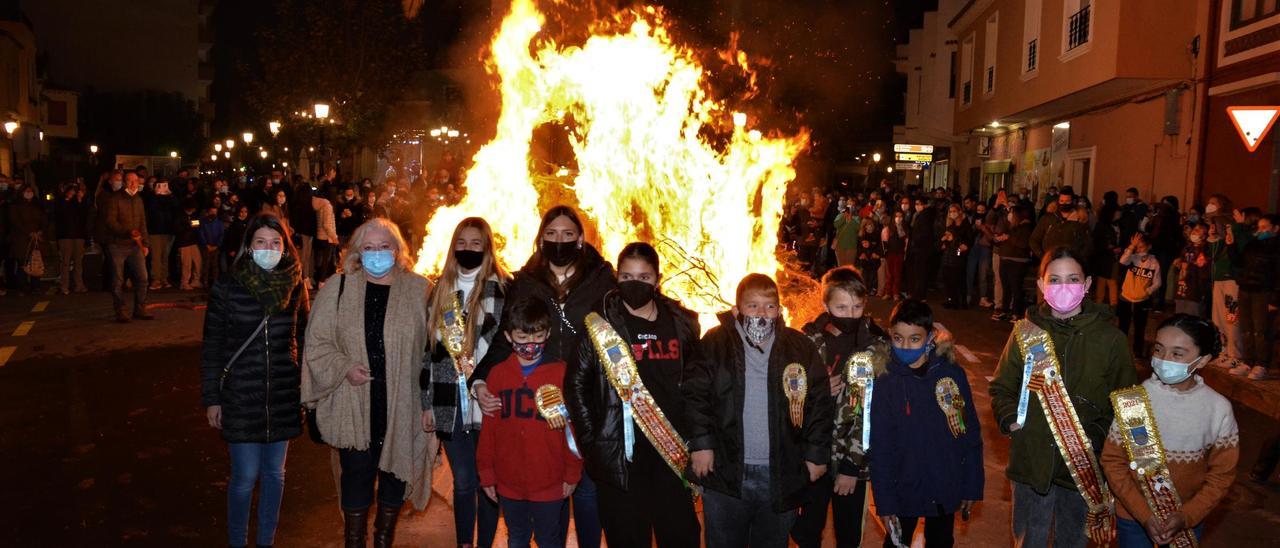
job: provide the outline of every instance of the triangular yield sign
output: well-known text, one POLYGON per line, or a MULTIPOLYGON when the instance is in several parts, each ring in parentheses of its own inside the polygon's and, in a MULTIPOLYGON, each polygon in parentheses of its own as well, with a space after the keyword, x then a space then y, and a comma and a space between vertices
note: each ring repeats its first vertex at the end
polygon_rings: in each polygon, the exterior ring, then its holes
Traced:
POLYGON ((1260 143, 1280 116, 1280 106, 1236 106, 1226 108, 1234 125, 1250 153, 1254 152, 1258 147, 1260 143))

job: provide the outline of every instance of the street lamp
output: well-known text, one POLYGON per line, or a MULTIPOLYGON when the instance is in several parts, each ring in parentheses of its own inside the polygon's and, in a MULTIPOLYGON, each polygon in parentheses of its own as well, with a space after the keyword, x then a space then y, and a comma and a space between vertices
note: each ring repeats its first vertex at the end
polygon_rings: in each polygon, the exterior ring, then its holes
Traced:
POLYGON ((18 121, 8 121, 3 124, 4 129, 10 138, 11 138, 20 125, 18 121))
POLYGON ((234 149, 236 142, 232 139, 226 139, 224 142, 225 147, 229 150, 234 149))
POLYGON ((96 144, 88 146, 91 153, 92 154, 96 155, 99 149, 99 148, 96 144))
POLYGON ((878 163, 881 159, 882 157, 880 153, 876 152, 877 153, 873 153, 872 158, 873 163, 878 163))
POLYGON ((175 151, 171 151, 169 155, 172 158, 177 158, 178 156, 178 152, 175 151))
POLYGON ((210 156, 211 161, 216 162, 217 160, 217 154, 214 154, 210 156))
POLYGON ((260 157, 265 160, 268 156, 268 152, 266 150, 262 150, 258 153, 260 157))
POLYGON ((251 131, 247 131, 242 134, 242 138, 245 144, 249 145, 254 141, 254 135, 251 131))
POLYGON ((281 123, 277 121, 271 121, 268 125, 273 138, 277 136, 280 131, 281 127, 281 123))
POLYGON ((314 104, 313 108, 315 115, 316 119, 325 119, 329 117, 330 105, 326 103, 318 103, 320 102, 314 104))
POLYGON ((219 153, 222 152, 223 147, 222 143, 215 143, 214 146, 214 150, 219 153))
POLYGON ((225 151, 223 154, 225 158, 229 160, 231 156, 231 152, 229 151, 225 151))

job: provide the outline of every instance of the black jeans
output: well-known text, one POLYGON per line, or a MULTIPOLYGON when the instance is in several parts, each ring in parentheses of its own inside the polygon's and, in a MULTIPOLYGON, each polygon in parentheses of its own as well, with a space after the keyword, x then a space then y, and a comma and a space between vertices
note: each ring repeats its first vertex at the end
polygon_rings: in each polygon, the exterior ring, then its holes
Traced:
MULTIPOLYGON (((948 548, 954 545, 953 529, 954 525, 954 513, 924 517, 925 524, 924 528, 925 548, 948 548)), ((911 545, 919 517, 910 517, 900 516, 899 520, 902 530, 902 544, 907 546, 911 545)), ((893 548, 894 545, 891 538, 887 536, 884 542, 885 548, 893 548)))
POLYGON ((335 270, 334 245, 324 240, 316 239, 313 240, 312 259, 314 263, 314 280, 319 283, 327 279, 334 274, 335 270))
POLYGON ((1242 289, 1239 293, 1239 301, 1238 323, 1244 345, 1244 361, 1250 365, 1271 366, 1270 360, 1271 343, 1273 339, 1272 330, 1272 315, 1267 309, 1267 305, 1271 303, 1274 295, 1272 292, 1247 291, 1242 289))
POLYGON ((909 282, 908 291, 911 298, 922 301, 927 300, 927 293, 938 270, 930 270, 930 266, 935 262, 933 256, 920 252, 915 253, 909 253, 906 257, 904 271, 908 273, 909 282))
POLYGON ((967 306, 967 269, 968 255, 963 255, 959 257, 947 257, 942 266, 943 283, 947 301, 959 306, 967 306))
POLYGON ((997 304, 997 308, 1020 316, 1025 308, 1025 296, 1024 281, 1029 262, 1002 258, 1000 264, 1000 279, 1002 286, 1002 302, 997 304))
POLYGON ((623 490, 603 481, 597 481, 600 518, 609 548, 650 548, 656 536, 657 546, 699 546, 701 530, 695 510, 692 493, 648 444, 647 439, 637 435, 635 443, 635 459, 628 471, 628 490, 623 490))
POLYGON ((1119 302, 1117 308, 1117 314, 1119 322, 1119 327, 1126 335, 1130 335, 1130 324, 1135 332, 1132 336, 1132 347, 1135 355, 1140 356, 1144 354, 1146 327, 1151 303, 1150 299, 1135 303, 1130 302, 1122 298, 1119 302))
POLYGON ((740 498, 710 489, 703 491, 706 548, 786 548, 790 531, 795 521, 797 511, 793 510, 779 513, 773 510, 770 470, 766 465, 745 465, 740 498))
POLYGON ((827 519, 827 508, 830 503, 836 548, 857 548, 860 544, 863 531, 863 516, 866 494, 866 481, 859 480, 854 491, 848 495, 841 496, 833 493, 835 475, 827 474, 810 486, 809 497, 801 508, 798 518, 791 531, 791 538, 801 548, 819 548, 822 544, 822 539, 827 519))
POLYGON ((381 447, 381 442, 371 442, 370 449, 363 451, 340 449, 339 456, 341 471, 341 483, 340 503, 343 508, 349 510, 362 510, 370 507, 374 499, 375 481, 377 486, 377 498, 379 505, 389 507, 400 507, 405 499, 406 483, 387 472, 378 469, 381 447))

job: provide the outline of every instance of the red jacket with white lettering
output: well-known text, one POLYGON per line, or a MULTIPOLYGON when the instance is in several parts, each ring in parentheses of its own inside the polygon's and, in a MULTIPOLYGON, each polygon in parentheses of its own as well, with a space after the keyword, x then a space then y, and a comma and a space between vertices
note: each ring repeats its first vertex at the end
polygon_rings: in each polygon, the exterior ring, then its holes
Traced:
POLYGON ((508 499, 539 502, 564 500, 562 483, 575 484, 580 480, 582 463, 569 449, 564 431, 551 429, 537 410, 535 395, 538 387, 549 384, 562 388, 566 365, 560 360, 540 364, 526 378, 516 357, 513 353, 509 358, 494 367, 487 377, 487 389, 502 400, 502 408, 496 417, 486 417, 481 431, 477 459, 479 480, 482 487, 496 486, 499 495, 508 499))

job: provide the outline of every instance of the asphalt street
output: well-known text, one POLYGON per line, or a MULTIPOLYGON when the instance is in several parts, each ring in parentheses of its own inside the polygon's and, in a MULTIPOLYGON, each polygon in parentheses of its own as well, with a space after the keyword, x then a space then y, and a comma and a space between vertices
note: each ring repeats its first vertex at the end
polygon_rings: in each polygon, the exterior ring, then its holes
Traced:
MULTIPOLYGON (((0 298, 0 446, 0 479, 7 500, 0 515, 0 546, 225 546, 225 491, 228 473, 227 447, 207 424, 199 401, 198 368, 203 313, 199 294, 162 292, 155 295, 157 322, 111 323, 110 297, 105 294, 0 298)), ((1002 476, 1009 444, 992 424, 987 389, 989 377, 1009 332, 1009 324, 990 321, 982 311, 937 311, 941 321, 955 333, 983 423, 987 477, 985 497, 968 522, 957 522, 956 541, 959 546, 1009 546, 1009 484, 1002 476)), ((1224 504, 1209 518, 1204 547, 1280 546, 1280 481, 1258 486, 1245 478, 1262 438, 1280 429, 1275 421, 1237 404, 1243 455, 1238 479, 1224 504)), ((288 455, 286 489, 277 546, 339 546, 341 526, 328 449, 303 438, 293 441, 288 455)), ((446 468, 437 469, 437 495, 426 512, 403 515, 397 546, 454 546, 446 468)), ((882 541, 880 527, 869 518, 864 545, 877 547, 882 541)), ((887 317, 889 303, 874 300, 871 308, 876 317, 887 317)))

